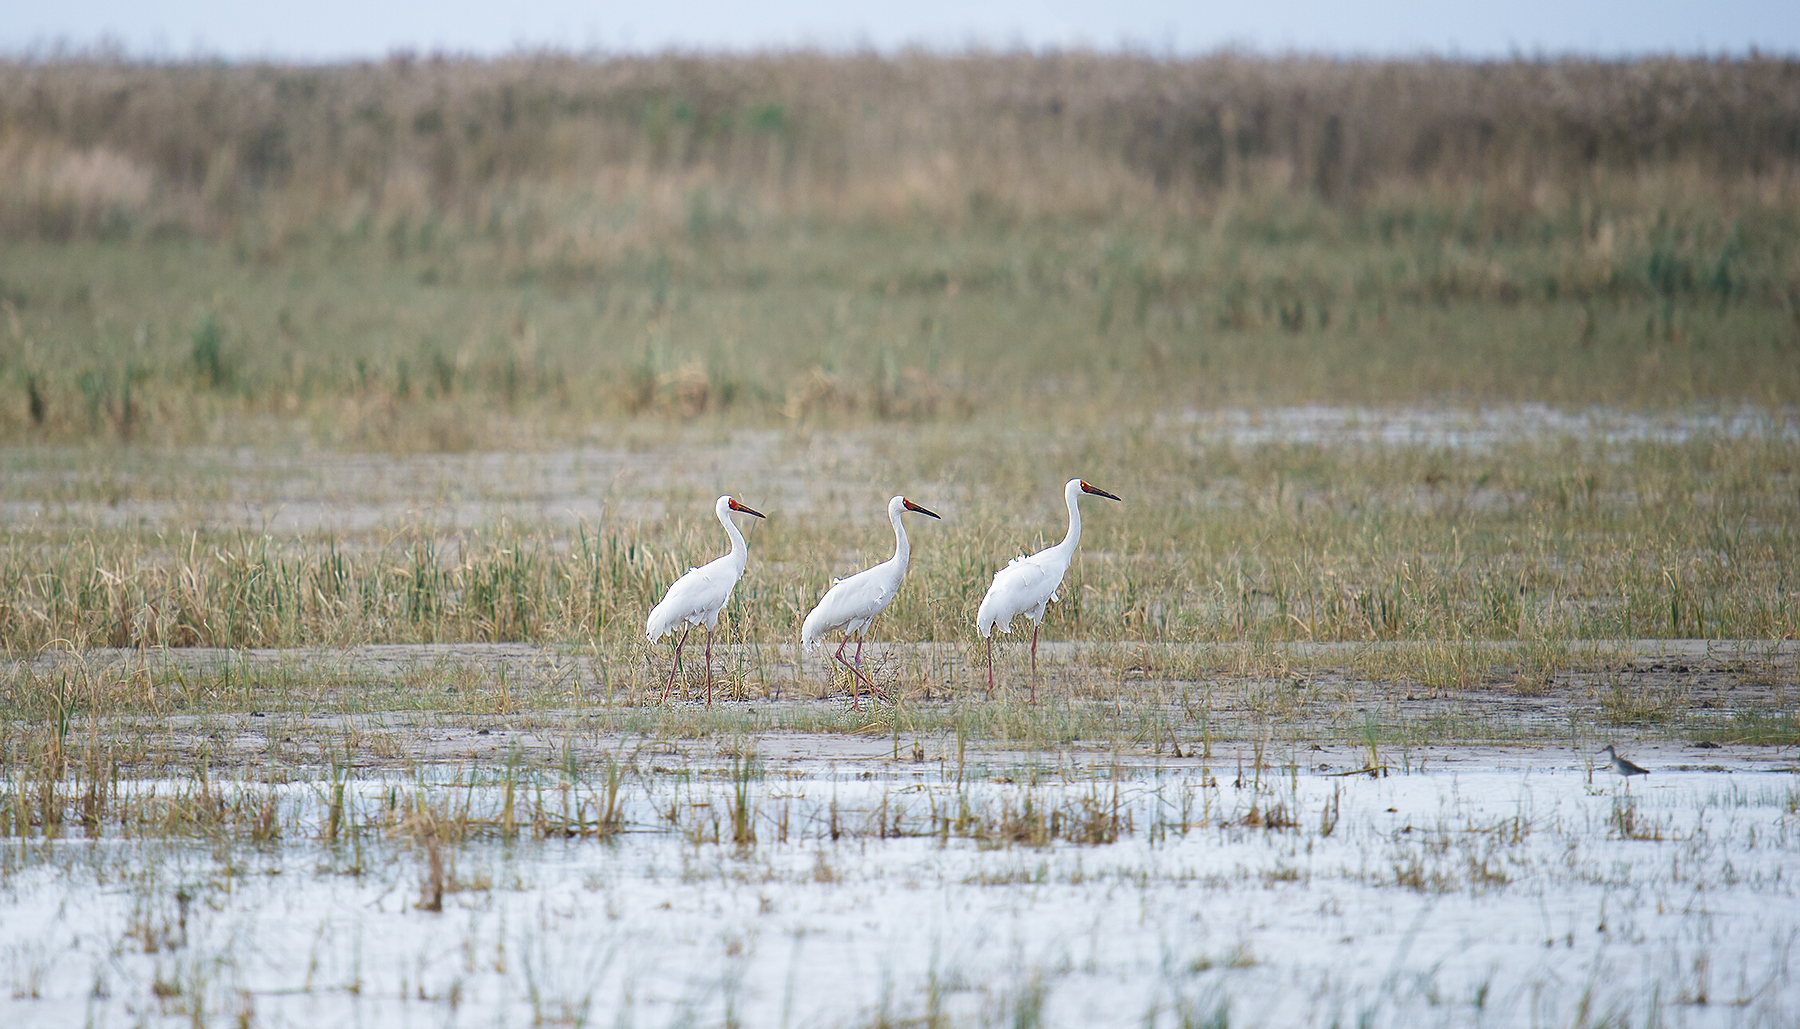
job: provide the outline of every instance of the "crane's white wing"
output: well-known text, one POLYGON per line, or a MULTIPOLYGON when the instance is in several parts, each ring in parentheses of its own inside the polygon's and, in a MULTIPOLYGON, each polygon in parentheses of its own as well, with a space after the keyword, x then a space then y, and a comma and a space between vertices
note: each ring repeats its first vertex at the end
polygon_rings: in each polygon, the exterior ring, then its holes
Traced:
MULTIPOLYGON (((1054 578, 1046 602, 1053 602, 1059 599, 1060 585, 1067 565, 1056 561, 1053 549, 1046 549, 1035 554, 1017 556, 1008 560, 1009 567, 1023 565, 1038 569, 1041 575, 1054 578)), ((1020 573, 1022 579, 1027 577, 1030 573, 1020 573)))
POLYGON ((865 629, 870 621, 890 604, 897 594, 899 578, 892 574, 891 566, 884 563, 851 576, 834 580, 833 585, 803 622, 802 644, 814 644, 827 633, 837 631, 857 632, 865 629))
POLYGON ((1065 565, 1042 560, 1042 554, 1016 558, 998 572, 978 611, 977 626, 982 635, 987 636, 996 628, 1003 632, 1010 632, 1011 619, 1020 614, 1029 614, 1035 619, 1041 618, 1045 606, 1057 598, 1065 565))
POLYGON ((727 556, 691 570, 676 581, 662 600, 651 612, 646 624, 646 639, 653 641, 672 631, 684 622, 716 626, 718 613, 729 600, 739 575, 727 556))

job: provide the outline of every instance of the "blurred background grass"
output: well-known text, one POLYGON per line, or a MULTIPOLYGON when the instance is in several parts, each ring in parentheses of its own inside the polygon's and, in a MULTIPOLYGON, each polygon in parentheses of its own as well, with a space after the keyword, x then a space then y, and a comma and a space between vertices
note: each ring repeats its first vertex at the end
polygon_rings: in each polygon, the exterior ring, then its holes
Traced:
POLYGON ((1090 410, 1307 402, 1462 405, 1530 399, 1563 406, 1790 402, 1800 391, 1800 62, 1777 58, 1474 62, 984 54, 884 57, 795 54, 746 57, 411 59, 339 66, 161 65, 78 59, 0 64, 0 439, 205 441, 303 437, 357 448, 450 450, 576 438, 594 423, 639 416, 784 424, 807 419, 1070 418, 1090 410))

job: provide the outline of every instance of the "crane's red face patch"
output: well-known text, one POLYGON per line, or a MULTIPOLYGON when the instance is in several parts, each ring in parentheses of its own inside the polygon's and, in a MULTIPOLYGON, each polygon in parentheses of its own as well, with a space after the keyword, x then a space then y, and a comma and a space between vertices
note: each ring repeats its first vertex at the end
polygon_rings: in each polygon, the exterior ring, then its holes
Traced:
POLYGON ((1122 502, 1122 498, 1092 485, 1085 480, 1080 480, 1080 486, 1081 490, 1086 493, 1111 499, 1122 502))
POLYGON ((904 508, 908 510, 926 515, 941 520, 941 516, 903 497, 902 499, 904 508))
POLYGON ((728 505, 731 510, 755 516, 761 518, 766 518, 766 516, 760 512, 746 506, 738 502, 735 498, 728 499, 728 505))

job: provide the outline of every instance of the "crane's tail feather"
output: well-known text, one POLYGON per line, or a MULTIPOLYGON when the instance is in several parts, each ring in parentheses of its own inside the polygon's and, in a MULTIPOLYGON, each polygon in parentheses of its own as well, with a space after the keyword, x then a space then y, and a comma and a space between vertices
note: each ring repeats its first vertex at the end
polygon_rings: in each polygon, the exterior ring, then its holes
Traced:
POLYGON ((977 627, 980 635, 985 638, 990 637, 995 630, 1006 634, 1011 634, 1011 617, 1003 621, 997 617, 979 618, 977 627))
POLYGON ((826 630, 816 608, 805 620, 802 627, 801 638, 802 646, 808 649, 815 649, 821 641, 826 630))

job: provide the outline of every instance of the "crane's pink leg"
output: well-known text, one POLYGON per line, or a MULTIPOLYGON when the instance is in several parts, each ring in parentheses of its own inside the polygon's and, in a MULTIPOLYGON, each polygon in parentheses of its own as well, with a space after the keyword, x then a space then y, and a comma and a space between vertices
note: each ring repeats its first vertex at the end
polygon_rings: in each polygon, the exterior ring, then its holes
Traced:
MULTIPOLYGON (((863 645, 863 637, 859 635, 858 640, 858 645, 855 655, 855 661, 852 669, 853 675, 857 678, 865 678, 860 671, 860 665, 861 653, 863 645)), ((874 703, 873 688, 871 683, 872 703, 874 703)), ((855 706, 854 699, 854 689, 853 692, 853 707, 855 706)))
POLYGON ((862 648, 865 637, 858 636, 858 646, 855 657, 855 669, 862 677, 863 683, 869 687, 873 701, 875 697, 879 696, 885 701, 889 699, 885 691, 878 688, 868 676, 860 672, 860 661, 862 648))
POLYGON ((1035 705, 1035 690, 1037 683, 1036 649, 1038 640, 1039 624, 1034 622, 1034 630, 1031 648, 1031 669, 1032 675, 1030 695, 1030 703, 1035 705))
MULTIPOLYGON (((869 696, 880 696, 882 703, 892 703, 896 700, 887 693, 886 689, 875 685, 875 681, 866 674, 862 678, 862 684, 869 688, 869 696)), ((857 637, 857 667, 862 667, 862 637, 857 637)))
POLYGON ((859 709, 858 686, 858 680, 859 676, 856 669, 852 667, 843 657, 843 651, 848 644, 849 636, 845 634, 834 656, 839 663, 843 665, 853 673, 852 682, 852 695, 853 701, 852 706, 853 710, 859 709))
POLYGON ((993 669, 993 640, 991 634, 987 639, 987 690, 991 700, 994 688, 993 669))
POLYGON ((684 631, 678 643, 670 676, 665 688, 661 701, 666 705, 669 694, 680 667, 680 654, 688 634, 692 630, 691 622, 684 631))
POLYGON ((712 706, 713 677, 712 658, 712 645, 714 630, 709 628, 706 639, 707 688, 706 698, 708 707, 712 706))
MULTIPOLYGON (((843 651, 848 645, 849 637, 846 633, 835 655, 836 660, 848 670, 852 672, 853 680, 852 684, 853 710, 860 709, 858 690, 859 681, 869 686, 872 696, 879 692, 871 680, 861 672, 859 666, 853 665, 843 657, 843 651)), ((859 638, 858 659, 860 656, 861 642, 859 638)))

